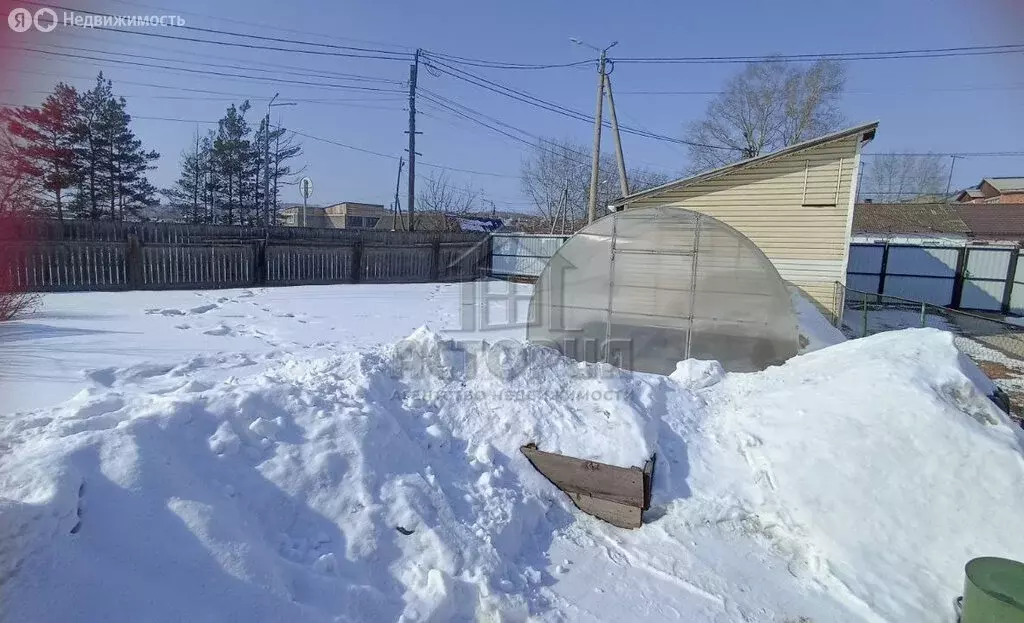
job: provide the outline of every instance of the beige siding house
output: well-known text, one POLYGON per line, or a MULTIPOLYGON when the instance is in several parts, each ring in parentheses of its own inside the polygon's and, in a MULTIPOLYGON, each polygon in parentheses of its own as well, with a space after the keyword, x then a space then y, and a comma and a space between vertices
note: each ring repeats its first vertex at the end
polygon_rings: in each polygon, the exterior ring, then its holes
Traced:
POLYGON ((876 135, 877 122, 872 122, 791 146, 781 150, 630 195, 612 202, 613 209, 669 205, 703 213, 721 220, 741 232, 761 248, 785 280, 800 288, 830 311, 835 311, 834 283, 845 282, 846 269, 861 148, 876 135))

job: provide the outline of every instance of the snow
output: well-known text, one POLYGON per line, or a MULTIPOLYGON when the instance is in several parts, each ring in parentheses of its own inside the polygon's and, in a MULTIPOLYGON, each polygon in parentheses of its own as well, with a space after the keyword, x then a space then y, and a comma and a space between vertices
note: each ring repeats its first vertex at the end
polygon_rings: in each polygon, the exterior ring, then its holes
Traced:
POLYGON ((800 353, 809 352, 837 344, 846 340, 841 330, 832 324, 812 301, 805 297, 796 288, 790 287, 791 302, 798 321, 800 340, 800 353))
MULTIPOLYGON (((905 330, 841 342, 813 306, 796 309, 811 352, 757 374, 726 374, 716 362, 685 360, 669 378, 577 363, 524 344, 518 317, 468 325, 461 286, 422 285, 305 287, 273 290, 49 295, 36 316, 1 327, 3 401, 0 436, 0 620, 448 621, 452 620, 851 621, 947 621, 968 559, 982 554, 1024 559, 1024 537, 1016 526, 1024 511, 1024 434, 984 396, 986 378, 957 351, 951 334, 932 329, 905 330), (621 530, 579 513, 517 450, 531 440, 546 450, 623 465, 637 465, 657 453, 652 507, 641 530, 621 530)), ((482 285, 470 295, 492 298, 501 290, 482 285)))

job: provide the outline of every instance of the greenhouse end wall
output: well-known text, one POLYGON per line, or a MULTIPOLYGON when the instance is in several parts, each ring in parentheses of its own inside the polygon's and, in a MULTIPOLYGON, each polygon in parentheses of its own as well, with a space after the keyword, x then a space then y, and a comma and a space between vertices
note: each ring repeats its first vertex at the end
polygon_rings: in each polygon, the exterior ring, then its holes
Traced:
POLYGON ((680 208, 656 207, 618 212, 601 219, 573 236, 552 257, 539 278, 532 298, 528 340, 552 347, 580 361, 605 361, 633 371, 670 374, 678 362, 689 358, 719 360, 727 371, 755 371, 795 356, 798 346, 797 323, 785 284, 764 254, 742 234, 712 217, 680 208))

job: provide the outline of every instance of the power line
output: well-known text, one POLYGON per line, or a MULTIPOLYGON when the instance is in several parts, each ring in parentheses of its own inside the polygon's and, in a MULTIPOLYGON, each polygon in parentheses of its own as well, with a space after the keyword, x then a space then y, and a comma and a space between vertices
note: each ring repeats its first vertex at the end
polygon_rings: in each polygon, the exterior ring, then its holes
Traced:
MULTIPOLYGON (((278 25, 269 25, 224 17, 218 17, 192 11, 185 11, 175 7, 175 12, 187 15, 193 15, 209 19, 259 28, 273 30, 279 32, 288 32, 301 35, 320 37, 328 39, 344 40, 386 47, 392 47, 407 51, 412 51, 407 46, 347 37, 330 36, 314 32, 292 29, 278 25)), ((165 11, 170 11, 173 9, 137 2, 131 2, 127 0, 113 0, 115 3, 165 11)))
MULTIPOLYGON (((440 95, 427 89, 420 88, 420 92, 424 95, 427 102, 443 111, 449 112, 483 127, 531 147, 537 149, 560 156, 566 156, 570 154, 577 156, 582 160, 569 158, 575 162, 585 166, 591 166, 590 154, 569 147, 556 141, 534 134, 446 97, 440 95), (479 119, 483 119, 528 137, 535 142, 526 141, 517 136, 512 136, 499 128, 497 128, 479 119), (552 145, 554 149, 545 148, 541 143, 552 145), (453 106, 461 110, 454 110, 453 106)), ((636 161, 647 166, 663 169, 665 165, 636 161)))
POLYGON ((428 50, 423 50, 425 55, 437 59, 464 65, 496 69, 531 70, 537 70, 585 66, 594 64, 597 59, 590 59, 579 61, 563 63, 535 64, 510 63, 506 62, 471 58, 435 52, 428 50))
MULTIPOLYGON (((328 72, 339 78, 345 79, 370 81, 370 79, 385 81, 389 79, 324 69, 304 62, 301 67, 254 59, 260 55, 244 50, 238 50, 236 55, 226 54, 227 50, 217 48, 212 50, 206 49, 199 46, 190 46, 187 50, 181 49, 180 44, 172 43, 163 46, 149 40, 135 41, 120 38, 116 41, 117 49, 139 49, 147 53, 158 52, 207 59, 212 59, 216 62, 228 61, 282 69, 306 71, 312 70, 328 72)), ((112 39, 106 32, 95 32, 91 29, 80 28, 67 32, 64 38, 72 41, 83 39, 82 45, 91 44, 108 48, 112 39)), ((64 46, 48 43, 35 42, 34 45, 69 48, 74 51, 87 50, 83 47, 64 46)), ((333 59, 327 58, 302 59, 308 61, 333 63, 333 59)), ((174 62, 183 62, 183 59, 174 58, 174 62)), ((115 54, 104 49, 103 53, 115 54)))
MULTIPOLYGON (((206 94, 215 94, 248 99, 260 99, 265 98, 265 94, 252 95, 215 91, 203 88, 192 88, 119 79, 118 84, 122 84, 168 90, 206 94)), ((95 80, 95 76, 79 76, 33 70, 13 68, 9 70, 21 73, 54 77, 63 80, 84 80, 91 81, 95 80)), ((358 100, 319 98, 315 99, 307 98, 289 98, 290 101, 317 103, 325 103, 335 101, 356 101, 358 100)), ((401 99, 391 95, 384 95, 373 97, 368 96, 357 101, 394 101, 401 99)), ((17 88, 10 91, 20 92, 17 88)))
POLYGON ((337 141, 297 131, 292 129, 287 129, 292 133, 306 138, 338 146, 359 152, 395 160, 399 159, 392 155, 351 145, 337 141))
POLYGON ((401 91, 394 89, 360 86, 319 83, 261 76, 249 76, 238 74, 196 69, 192 69, 113 59, 107 59, 75 54, 28 48, 5 48, 0 49, 14 49, 61 57, 80 59, 125 65, 168 70, 193 74, 200 74, 239 79, 253 80, 267 82, 351 90, 389 93, 401 91))
MULTIPOLYGON (((307 68, 261 62, 255 63, 251 61, 246 65, 238 65, 203 62, 198 62, 182 59, 153 56, 122 52, 115 52, 77 46, 65 46, 46 42, 42 45, 53 48, 68 50, 75 52, 87 52, 138 59, 152 60, 179 63, 192 63, 204 66, 257 71, 265 71, 269 73, 283 73, 279 70, 284 69, 295 75, 315 77, 322 77, 360 82, 374 82, 396 84, 404 84, 400 80, 346 73, 311 71, 307 68), (276 68, 269 69, 253 66, 255 64, 276 68)), ((175 51, 173 52, 195 56, 209 57, 213 55, 192 53, 185 51, 175 51)), ((25 48, 19 48, 24 50, 35 51, 25 48)))
MULTIPOLYGON (((286 128, 287 132, 313 140, 376 156, 393 160, 399 160, 397 156, 360 147, 288 128, 286 128)), ((513 175, 467 169, 446 165, 424 162, 418 164, 428 167, 477 175, 508 178, 519 178, 513 175)), ((171 122, 194 123, 216 125, 220 121, 151 116, 140 116, 132 115, 132 119, 154 120, 171 122)), ((4 106, 16 106, 16 105, 4 102, 0 102, 4 106)))
MULTIPOLYGON (((198 32, 280 43, 284 43, 339 50, 344 50, 348 52, 370 53, 372 55, 339 53, 333 55, 361 58, 378 58, 388 60, 407 60, 411 55, 404 52, 397 52, 376 48, 367 48, 274 37, 184 25, 167 26, 169 27, 198 32)), ((93 26, 97 29, 109 31, 176 39, 191 40, 199 42, 254 47, 237 43, 169 36, 156 33, 125 30, 100 26, 93 26)), ((75 9, 58 5, 44 4, 30 0, 23 0, 23 4, 62 10, 66 12, 74 12, 103 17, 114 18, 118 17, 110 14, 82 9, 75 9)))
MULTIPOLYGON (((356 151, 394 160, 398 160, 400 157, 359 147, 337 141, 289 129, 288 131, 303 137, 356 151)), ((424 162, 420 161, 418 164, 422 166, 466 173, 478 175, 497 177, 506 177, 517 178, 518 176, 489 172, 466 169, 445 165, 424 162)))
MULTIPOLYGON (((989 85, 946 87, 922 87, 899 89, 881 89, 871 90, 851 89, 842 91, 844 95, 867 94, 883 94, 929 92, 964 92, 987 91, 1007 91, 1024 90, 1024 84, 1016 85, 989 85)), ((721 90, 689 91, 626 90, 617 92, 617 94, 669 96, 698 96, 719 95, 726 92, 721 90)))
POLYGON ((956 56, 966 56, 1019 53, 1024 52, 1024 43, 981 46, 971 46, 874 51, 800 54, 738 56, 655 57, 621 57, 613 59, 617 63, 690 64, 751 63, 786 62, 802 62, 816 60, 845 60, 849 61, 870 60, 891 60, 909 58, 942 58, 956 56))
POLYGON ((962 151, 958 152, 877 152, 860 154, 864 157, 895 156, 947 156, 970 157, 1024 157, 1024 151, 993 151, 987 152, 977 151, 973 152, 967 151, 962 151))
MULTIPOLYGON (((530 94, 487 79, 436 60, 428 60, 428 66, 442 73, 521 102, 571 118, 593 124, 595 119, 588 114, 551 102, 530 94)), ((725 147, 694 142, 658 134, 635 127, 620 125, 620 130, 624 133, 684 145, 717 149, 729 149, 725 147)), ((604 122, 603 127, 610 127, 610 123, 604 122)))
MULTIPOLYGON (((252 44, 230 41, 213 40, 200 38, 165 34, 153 32, 126 30, 101 26, 92 26, 94 30, 106 31, 134 35, 223 46, 291 53, 344 58, 355 58, 381 60, 399 61, 408 62, 412 56, 405 53, 396 53, 370 54, 288 48, 273 46, 252 44)), ((308 42, 294 41, 299 45, 317 46, 340 47, 308 42)), ((53 8, 62 8, 24 0, 24 4, 31 4, 37 6, 49 6, 53 8)), ((259 37, 254 35, 246 35, 239 33, 222 32, 221 34, 259 37)), ((106 16, 101 13, 91 13, 95 15, 106 16)), ((69 11, 74 9, 63 9, 69 11)))
MULTIPOLYGON (((568 156, 572 154, 582 155, 573 150, 565 149, 560 152, 544 147, 536 143, 515 135, 471 116, 439 101, 427 97, 428 100, 433 102, 434 104, 459 116, 530 147, 540 149, 559 156, 568 156)), ((589 163, 581 160, 573 160, 582 165, 589 165, 589 163)), ((540 137, 534 137, 536 140, 540 137)))
MULTIPOLYGON (((342 55, 360 58, 378 58, 384 60, 410 60, 412 54, 407 51, 395 51, 378 47, 374 48, 340 45, 299 39, 276 37, 194 26, 183 25, 172 27, 195 32, 262 41, 361 53, 366 55, 342 55)), ((537 64, 514 63, 464 57, 437 52, 429 52, 434 56, 463 64, 500 69, 544 69, 581 66, 593 63, 592 59, 565 63, 537 64)), ((225 45, 242 45, 231 42, 194 39, 96 26, 97 29, 128 33, 225 45)), ((69 12, 76 12, 103 17, 117 17, 110 14, 82 9, 74 9, 57 5, 44 4, 30 0, 24 0, 23 4, 58 9, 69 12)), ((212 17, 215 19, 266 28, 268 27, 243 21, 212 17)), ((311 53, 312 52, 291 49, 282 51, 311 53)), ((114 0, 129 5, 134 4, 123 0, 114 0)), ((169 10, 142 4, 136 5, 169 10)), ((313 34, 300 31, 291 31, 301 34, 313 34)))

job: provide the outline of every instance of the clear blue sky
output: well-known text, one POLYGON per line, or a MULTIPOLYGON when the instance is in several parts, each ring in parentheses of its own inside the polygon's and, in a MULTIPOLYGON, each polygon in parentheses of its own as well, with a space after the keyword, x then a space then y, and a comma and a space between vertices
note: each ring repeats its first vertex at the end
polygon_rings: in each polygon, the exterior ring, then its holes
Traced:
MULTIPOLYGON (((791 54, 1024 43, 1024 10, 1011 0, 862 0, 858 2, 822 2, 818 0, 706 2, 575 2, 520 0, 500 3, 463 0, 330 2, 251 0, 198 1, 112 0, 99 4, 66 0, 62 5, 118 14, 179 14, 192 26, 348 45, 406 50, 421 47, 448 54, 521 63, 561 63, 590 58, 593 53, 568 41, 571 35, 600 46, 618 40, 612 56, 678 56, 791 54)), ((341 72, 405 81, 409 75, 407 62, 335 58, 210 46, 120 33, 62 29, 21 39, 43 47, 59 45, 211 63, 252 65, 262 69, 237 72, 269 77, 260 81, 87 61, 33 57, 23 68, 48 74, 19 73, 19 93, 3 93, 4 102, 36 103, 60 76, 89 78, 101 68, 114 82, 115 91, 127 98, 139 137, 163 155, 152 178, 159 188, 170 185, 177 174, 177 162, 198 124, 144 119, 154 117, 216 121, 230 102, 251 96, 253 124, 275 91, 299 105, 275 110, 274 118, 297 131, 395 156, 403 154, 407 116, 405 95, 274 83, 274 77, 324 84, 340 80, 297 75, 265 64, 301 67, 308 72, 341 72)), ((882 123, 870 151, 999 151, 1024 149, 1024 54, 848 63, 848 92, 842 105, 849 124, 876 119, 882 123)), ((526 146, 426 105, 418 145, 422 161, 499 175, 449 174, 455 180, 477 186, 501 208, 527 209, 517 177, 526 146)), ((612 75, 621 122, 680 137, 686 124, 702 115, 711 95, 646 95, 634 91, 716 91, 741 65, 633 65, 619 64, 612 75)), ((303 140, 309 176, 315 181, 315 202, 362 201, 389 204, 394 191, 396 161, 311 140, 303 140)), ((538 135, 573 138, 589 146, 592 128, 586 123, 543 111, 447 77, 420 71, 420 85, 538 135)), ((596 70, 590 66, 533 71, 467 68, 475 73, 578 110, 593 112, 596 70)), ((678 174, 687 163, 684 147, 627 135, 624 140, 627 163, 678 174)), ((983 176, 1024 175, 1024 158, 984 157, 958 160, 953 186, 971 185, 983 176)), ((209 37, 173 29, 148 29, 153 32, 209 37)), ((403 89, 403 85, 371 82, 366 86, 403 89)), ((87 88, 89 79, 69 78, 70 83, 87 88)), ((439 168, 420 167, 422 175, 437 175, 439 168)), ((287 189, 285 200, 298 200, 297 190, 287 189)))

